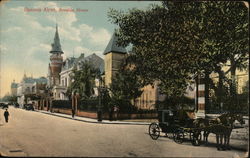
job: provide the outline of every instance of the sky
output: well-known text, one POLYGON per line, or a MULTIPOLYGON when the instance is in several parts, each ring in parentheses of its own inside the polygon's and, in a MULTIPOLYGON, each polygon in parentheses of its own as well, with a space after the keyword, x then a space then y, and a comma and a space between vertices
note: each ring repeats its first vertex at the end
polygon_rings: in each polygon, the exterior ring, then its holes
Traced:
POLYGON ((24 73, 29 77, 32 76, 35 78, 43 76, 46 77, 48 72, 48 66, 51 47, 54 38, 56 23, 58 24, 58 29, 61 45, 64 52, 63 57, 65 59, 72 56, 77 57, 83 52, 86 56, 95 53, 103 58, 102 54, 108 43, 114 30, 117 26, 109 21, 107 14, 110 8, 126 11, 133 8, 146 9, 151 3, 161 3, 156 1, 74 1, 19 1, 5 1, 0 3, 0 71, 0 97, 2 97, 8 93, 10 93, 10 85, 14 79, 16 83, 20 82, 23 77, 24 73), (57 12, 47 10, 44 8, 55 9, 57 12), (65 10, 74 10, 74 12, 67 11, 65 10))

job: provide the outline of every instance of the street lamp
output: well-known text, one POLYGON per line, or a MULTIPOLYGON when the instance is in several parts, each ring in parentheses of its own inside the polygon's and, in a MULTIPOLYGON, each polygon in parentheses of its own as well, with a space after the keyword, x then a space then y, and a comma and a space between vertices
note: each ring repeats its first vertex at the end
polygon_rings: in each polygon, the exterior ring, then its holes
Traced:
POLYGON ((99 102, 97 110, 97 118, 99 122, 102 121, 102 110, 103 104, 102 106, 103 102, 103 96, 106 89, 106 88, 99 85, 98 89, 99 93, 99 97, 98 95, 99 99, 99 102))

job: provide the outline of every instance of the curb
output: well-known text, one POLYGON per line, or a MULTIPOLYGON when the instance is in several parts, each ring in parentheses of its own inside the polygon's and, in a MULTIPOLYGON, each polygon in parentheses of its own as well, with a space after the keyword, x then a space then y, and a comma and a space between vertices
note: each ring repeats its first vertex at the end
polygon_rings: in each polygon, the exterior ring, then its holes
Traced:
POLYGON ((73 120, 89 123, 104 124, 115 124, 130 125, 149 125, 152 123, 141 122, 143 123, 129 122, 103 122, 101 121, 102 122, 95 121, 91 121, 85 120, 84 121, 84 117, 80 117, 83 118, 83 119, 80 119, 76 118, 72 119, 71 117, 63 116, 64 115, 59 115, 56 113, 50 113, 38 110, 35 110, 35 112, 39 112, 45 114, 51 115, 64 118, 72 120, 73 120))

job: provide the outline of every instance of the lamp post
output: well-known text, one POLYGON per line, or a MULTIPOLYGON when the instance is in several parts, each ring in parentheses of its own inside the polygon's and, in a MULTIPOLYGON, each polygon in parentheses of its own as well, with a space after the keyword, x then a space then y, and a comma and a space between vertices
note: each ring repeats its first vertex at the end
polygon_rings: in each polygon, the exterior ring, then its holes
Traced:
POLYGON ((103 97, 105 89, 105 87, 99 86, 98 88, 99 94, 98 98, 99 96, 99 102, 97 110, 97 119, 100 123, 102 120, 102 109, 103 105, 101 104, 105 104, 103 102, 103 97))

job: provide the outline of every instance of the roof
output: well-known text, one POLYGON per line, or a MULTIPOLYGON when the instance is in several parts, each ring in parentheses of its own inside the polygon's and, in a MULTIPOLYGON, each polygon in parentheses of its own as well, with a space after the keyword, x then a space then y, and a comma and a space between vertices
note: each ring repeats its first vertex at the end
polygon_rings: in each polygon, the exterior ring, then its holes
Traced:
POLYGON ((18 86, 18 84, 16 83, 11 83, 11 88, 17 88, 18 86))
POLYGON ((54 38, 54 43, 51 44, 52 48, 53 49, 49 52, 53 54, 54 54, 58 53, 63 54, 63 52, 61 48, 60 40, 58 32, 58 28, 56 24, 56 30, 54 38))
POLYGON ((123 54, 127 53, 127 52, 125 48, 117 45, 118 38, 115 34, 115 32, 114 32, 105 50, 103 54, 105 55, 111 52, 121 53, 123 54))
POLYGON ((26 77, 28 78, 24 78, 23 81, 25 83, 35 83, 35 79, 34 79, 30 77, 26 77))
POLYGON ((87 62, 92 65, 95 69, 99 69, 102 74, 104 71, 104 60, 100 57, 94 53, 84 58, 82 57, 84 56, 80 56, 75 62, 75 64, 79 64, 82 63, 87 62))
POLYGON ((36 79, 35 78, 36 83, 43 84, 47 84, 47 78, 43 77, 41 77, 36 79))
POLYGON ((73 67, 74 64, 77 59, 78 58, 71 57, 66 59, 62 68, 62 70, 67 70, 73 67))
POLYGON ((85 53, 81 53, 81 55, 77 58, 76 59, 74 62, 74 64, 78 63, 84 60, 85 55, 83 54, 85 53))
POLYGON ((25 83, 39 83, 42 84, 40 83, 47 84, 47 78, 43 77, 38 78, 26 77, 28 78, 24 78, 23 81, 25 83))
POLYGON ((94 53, 93 54, 88 56, 83 59, 83 62, 87 62, 91 64, 95 69, 99 69, 101 73, 104 71, 104 60, 100 57, 94 53))

